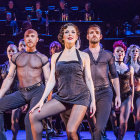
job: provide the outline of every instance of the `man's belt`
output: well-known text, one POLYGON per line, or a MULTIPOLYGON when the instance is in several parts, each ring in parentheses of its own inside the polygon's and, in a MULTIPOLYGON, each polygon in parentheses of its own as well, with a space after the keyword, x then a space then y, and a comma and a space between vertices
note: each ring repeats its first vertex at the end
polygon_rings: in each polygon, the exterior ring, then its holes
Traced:
POLYGON ((110 87, 111 86, 107 85, 105 86, 95 87, 95 92, 102 90, 103 90, 110 87))
POLYGON ((31 86, 22 88, 19 88, 20 91, 30 91, 36 88, 37 87, 41 86, 43 84, 42 80, 41 82, 35 84, 31 86))

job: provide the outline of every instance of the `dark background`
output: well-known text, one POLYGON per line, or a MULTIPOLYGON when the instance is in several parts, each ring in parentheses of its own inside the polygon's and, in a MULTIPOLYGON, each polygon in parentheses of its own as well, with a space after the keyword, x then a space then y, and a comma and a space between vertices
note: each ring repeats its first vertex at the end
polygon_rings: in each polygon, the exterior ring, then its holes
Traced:
MULTIPOLYGON (((136 14, 140 14, 140 8, 139 10, 140 5, 140 1, 138 0, 92 0, 92 6, 95 10, 96 14, 96 16, 98 16, 103 20, 131 20, 132 17, 136 14)), ((35 5, 36 0, 14 0, 15 6, 19 10, 24 10, 24 7, 32 6, 36 6, 35 5)), ((68 7, 74 6, 78 6, 80 10, 84 8, 84 5, 87 0, 66 0, 68 7)), ((42 8, 45 10, 47 10, 47 8, 49 5, 53 5, 57 7, 59 2, 59 0, 40 0, 40 1, 42 4, 42 8)), ((6 6, 8 2, 8 0, 0 0, 0 6, 6 6)))

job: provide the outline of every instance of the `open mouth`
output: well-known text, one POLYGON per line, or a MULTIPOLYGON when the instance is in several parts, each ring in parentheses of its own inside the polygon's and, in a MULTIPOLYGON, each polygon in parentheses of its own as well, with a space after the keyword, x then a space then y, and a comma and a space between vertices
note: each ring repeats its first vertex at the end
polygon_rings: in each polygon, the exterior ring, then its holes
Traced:
POLYGON ((74 38, 70 37, 69 36, 68 40, 72 40, 74 38))

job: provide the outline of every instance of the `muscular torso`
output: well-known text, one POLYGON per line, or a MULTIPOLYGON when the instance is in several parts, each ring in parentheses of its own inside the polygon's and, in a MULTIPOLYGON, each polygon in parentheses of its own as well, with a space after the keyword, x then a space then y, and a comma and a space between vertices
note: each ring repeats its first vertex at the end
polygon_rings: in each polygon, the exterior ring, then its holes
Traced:
POLYGON ((42 56, 40 55, 43 55, 38 52, 33 53, 23 52, 24 53, 20 53, 16 58, 15 61, 17 68, 17 74, 19 81, 19 86, 22 87, 26 87, 31 86, 41 81, 42 79, 42 67, 44 62, 43 61, 45 60, 42 60, 42 56))

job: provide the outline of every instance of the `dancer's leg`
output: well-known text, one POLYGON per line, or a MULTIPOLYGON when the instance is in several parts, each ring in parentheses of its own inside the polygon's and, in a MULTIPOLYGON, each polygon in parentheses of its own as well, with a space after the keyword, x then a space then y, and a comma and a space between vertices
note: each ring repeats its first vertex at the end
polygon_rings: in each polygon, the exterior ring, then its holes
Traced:
POLYGON ((69 120, 68 121, 67 127, 66 129, 68 137, 68 140, 78 140, 77 130, 85 115, 87 108, 86 106, 80 105, 73 105, 69 120))
POLYGON ((43 128, 41 120, 45 118, 59 113, 66 110, 66 109, 65 105, 55 99, 52 99, 52 100, 44 104, 40 112, 39 113, 37 108, 32 114, 31 113, 29 117, 30 117, 31 128, 32 130, 33 139, 36 140, 42 140, 42 132, 43 128))

